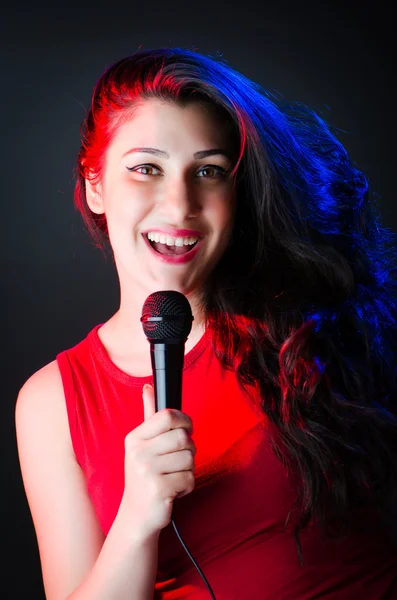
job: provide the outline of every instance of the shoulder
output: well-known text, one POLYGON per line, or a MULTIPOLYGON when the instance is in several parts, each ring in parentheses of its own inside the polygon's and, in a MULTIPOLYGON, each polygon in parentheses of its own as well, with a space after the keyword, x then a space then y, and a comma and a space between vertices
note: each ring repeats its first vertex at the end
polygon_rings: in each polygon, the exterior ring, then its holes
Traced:
POLYGON ((62 382, 58 365, 57 360, 55 359, 32 374, 25 382, 21 388, 18 397, 25 397, 28 395, 34 394, 43 390, 44 388, 53 391, 62 392, 62 382))
POLYGON ((16 405, 16 418, 19 419, 30 413, 39 414, 41 419, 49 418, 53 418, 57 415, 65 418, 67 414, 67 408, 65 394, 65 385, 67 393, 69 382, 69 361, 80 363, 84 363, 89 353, 89 349, 95 330, 101 325, 97 325, 93 330, 88 333, 86 337, 73 346, 60 352, 55 359, 32 374, 23 384, 18 393, 16 405))
POLYGON ((24 438, 34 435, 39 436, 51 432, 56 434, 58 438, 71 445, 67 416, 63 383, 57 360, 54 360, 31 375, 22 386, 17 397, 15 409, 15 419, 18 438, 18 444, 23 436, 24 438))
POLYGON ((45 406, 50 405, 55 405, 61 401, 64 397, 62 380, 57 360, 54 360, 31 375, 22 386, 18 394, 16 408, 18 412, 25 410, 33 404, 36 409, 41 405, 45 406))

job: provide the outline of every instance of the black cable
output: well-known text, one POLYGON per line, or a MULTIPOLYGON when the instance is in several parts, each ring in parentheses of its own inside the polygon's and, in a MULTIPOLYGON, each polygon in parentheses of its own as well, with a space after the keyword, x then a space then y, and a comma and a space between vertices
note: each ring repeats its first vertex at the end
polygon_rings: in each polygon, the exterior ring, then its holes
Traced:
POLYGON ((212 600, 216 600, 216 598, 208 582, 200 568, 193 557, 189 551, 180 534, 176 526, 174 519, 171 519, 174 529, 184 549, 193 563, 203 580, 211 596, 212 600))

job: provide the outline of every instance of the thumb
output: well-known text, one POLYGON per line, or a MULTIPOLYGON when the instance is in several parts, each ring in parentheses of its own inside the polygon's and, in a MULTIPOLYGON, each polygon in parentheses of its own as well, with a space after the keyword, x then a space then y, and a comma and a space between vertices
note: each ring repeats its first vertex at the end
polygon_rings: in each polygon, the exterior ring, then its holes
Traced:
POLYGON ((145 421, 155 414, 156 410, 155 409, 155 399, 153 386, 149 384, 145 384, 143 387, 143 393, 144 415, 144 419, 145 421))

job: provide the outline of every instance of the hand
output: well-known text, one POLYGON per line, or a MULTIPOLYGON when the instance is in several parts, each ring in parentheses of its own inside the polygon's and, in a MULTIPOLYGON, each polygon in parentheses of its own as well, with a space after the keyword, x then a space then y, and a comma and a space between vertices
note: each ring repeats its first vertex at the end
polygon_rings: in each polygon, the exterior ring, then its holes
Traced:
POLYGON ((174 498, 182 497, 194 490, 194 456, 197 450, 191 438, 192 422, 189 416, 176 409, 165 409, 155 412, 154 390, 149 384, 143 387, 144 422, 129 433, 125 439, 125 487, 122 502, 124 508, 136 527, 147 537, 158 532, 170 523, 174 498))

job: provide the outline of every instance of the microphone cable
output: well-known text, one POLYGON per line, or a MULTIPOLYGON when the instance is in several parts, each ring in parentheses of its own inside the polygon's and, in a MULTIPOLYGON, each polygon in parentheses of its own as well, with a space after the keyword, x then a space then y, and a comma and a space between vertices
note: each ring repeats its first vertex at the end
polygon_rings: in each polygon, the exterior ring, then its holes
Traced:
POLYGON ((208 590, 212 600, 216 600, 216 598, 213 592, 211 587, 202 571, 197 563, 188 549, 179 532, 176 526, 174 519, 171 519, 172 524, 177 535, 179 540, 181 543, 184 549, 202 578, 208 590))

